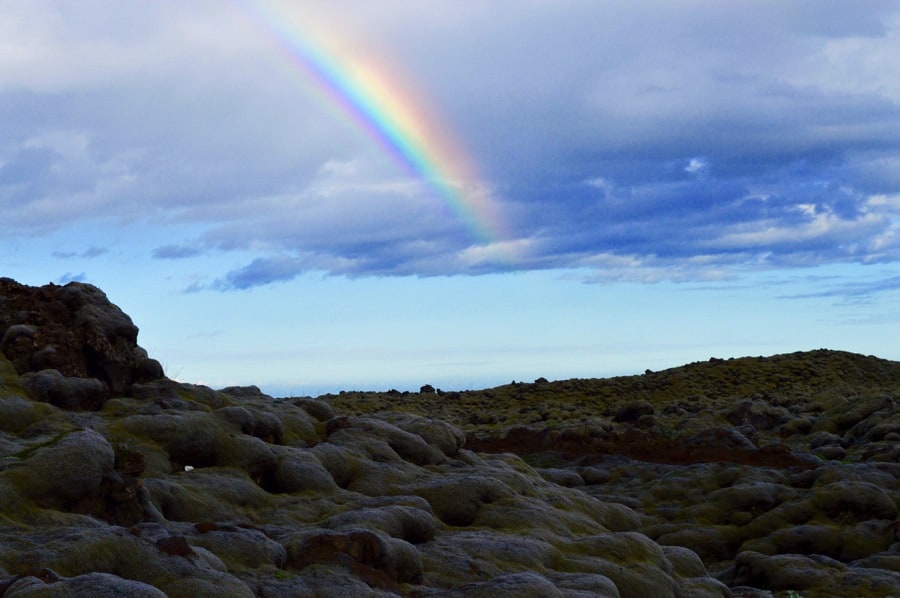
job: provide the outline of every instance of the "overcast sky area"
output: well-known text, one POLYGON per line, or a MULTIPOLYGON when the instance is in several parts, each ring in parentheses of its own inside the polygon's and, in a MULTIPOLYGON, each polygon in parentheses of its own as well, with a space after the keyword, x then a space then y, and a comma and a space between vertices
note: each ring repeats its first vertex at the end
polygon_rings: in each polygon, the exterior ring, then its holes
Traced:
POLYGON ((593 0, 450 2, 343 0, 125 1, 1 0, 0 16, 0 274, 31 285, 80 281, 97 285, 141 327, 139 341, 174 379, 211 385, 254 384, 273 395, 316 394, 344 389, 481 388, 510 382, 641 373, 703 359, 833 348, 900 360, 900 35, 900 5, 893 1, 613 1, 593 0))

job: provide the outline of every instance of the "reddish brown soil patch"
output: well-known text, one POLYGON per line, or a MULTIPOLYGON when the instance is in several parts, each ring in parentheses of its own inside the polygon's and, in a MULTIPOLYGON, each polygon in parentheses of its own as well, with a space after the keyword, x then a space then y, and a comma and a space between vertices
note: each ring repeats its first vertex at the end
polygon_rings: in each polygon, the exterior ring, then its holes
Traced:
POLYGON ((700 463, 728 462, 754 466, 785 468, 795 467, 805 469, 817 467, 821 463, 813 457, 795 453, 783 445, 772 445, 757 449, 735 448, 724 446, 688 444, 681 440, 652 432, 631 429, 619 434, 610 434, 600 438, 579 434, 569 430, 562 433, 514 426, 501 438, 483 438, 469 433, 465 447, 477 451, 490 453, 509 452, 522 456, 549 451, 561 452, 569 459, 601 458, 605 455, 619 455, 646 462, 680 465, 700 463))

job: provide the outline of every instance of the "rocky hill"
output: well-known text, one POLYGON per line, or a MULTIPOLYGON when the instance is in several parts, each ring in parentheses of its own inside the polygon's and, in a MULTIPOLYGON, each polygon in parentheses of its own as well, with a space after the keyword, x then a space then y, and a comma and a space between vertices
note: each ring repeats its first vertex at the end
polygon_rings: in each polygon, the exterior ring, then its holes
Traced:
POLYGON ((635 596, 900 596, 900 363, 828 350, 706 362, 630 377, 511 384, 481 391, 445 392, 425 386, 420 393, 359 393, 274 399, 251 387, 214 389, 167 380, 160 366, 137 345, 137 327, 97 288, 79 283, 35 288, 0 280, 0 596, 493 596, 635 596))

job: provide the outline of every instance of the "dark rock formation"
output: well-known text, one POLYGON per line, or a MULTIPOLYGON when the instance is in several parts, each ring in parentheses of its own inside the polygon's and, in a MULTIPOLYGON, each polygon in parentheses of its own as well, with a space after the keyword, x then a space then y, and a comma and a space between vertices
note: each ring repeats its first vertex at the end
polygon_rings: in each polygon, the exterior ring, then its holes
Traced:
POLYGON ((24 379, 26 386, 35 398, 69 409, 97 409, 107 397, 127 395, 133 383, 149 381, 163 377, 162 367, 137 345, 138 329, 127 315, 110 302, 101 290, 91 285, 74 282, 61 286, 50 284, 39 288, 22 285, 8 278, 0 278, 0 350, 21 375, 32 374, 24 379))

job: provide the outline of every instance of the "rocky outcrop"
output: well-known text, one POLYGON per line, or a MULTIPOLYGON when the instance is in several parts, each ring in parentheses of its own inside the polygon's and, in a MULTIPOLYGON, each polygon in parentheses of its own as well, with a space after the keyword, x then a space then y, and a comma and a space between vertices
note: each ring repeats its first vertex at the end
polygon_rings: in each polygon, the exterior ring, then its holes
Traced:
MULTIPOLYGON (((343 393, 328 398, 340 410, 361 414, 386 409, 439 416, 467 430, 466 448, 481 453, 517 454, 544 479, 599 499, 609 513, 603 524, 612 531, 639 532, 661 546, 670 564, 683 575, 699 566, 737 596, 764 596, 764 591, 793 592, 808 596, 890 596, 900 594, 900 403, 900 363, 834 351, 815 351, 767 358, 716 360, 644 375, 603 380, 521 383, 435 398, 429 394, 385 395, 374 393, 343 393)), ((687 595, 707 595, 706 581, 678 586, 687 595)), ((471 499, 451 503, 461 514, 471 499)), ((621 592, 627 581, 607 575, 621 592)))
MULTIPOLYGON (((664 372, 615 382, 618 390, 606 397, 603 381, 521 384, 468 393, 344 393, 338 396, 273 399, 254 387, 210 388, 132 374, 122 394, 102 371, 67 369, 63 361, 31 372, 0 353, 0 596, 378 596, 745 597, 792 591, 807 596, 887 596, 900 594, 900 539, 895 394, 900 377, 884 373, 897 364, 863 361, 855 371, 869 370, 849 397, 846 386, 824 385, 818 376, 800 390, 794 376, 852 358, 830 353, 807 356, 808 369, 778 367, 790 401, 757 379, 718 395, 705 382, 730 362, 707 364, 701 378, 664 372), (61 377, 74 386, 66 400, 49 400, 34 388, 61 377), (72 380, 100 382, 110 395, 90 406, 70 397, 95 395, 72 380), (668 392, 660 380, 678 380, 678 391, 668 392)), ((20 318, 36 338, 49 319, 20 318)))
POLYGON ((127 315, 110 302, 101 290, 91 285, 73 282, 64 286, 50 285, 39 287, 25 286, 7 278, 0 278, 0 350, 23 378, 23 383, 34 398, 69 409, 97 409, 108 396, 126 396, 133 383, 163 378, 162 366, 137 345, 138 329, 127 315))

